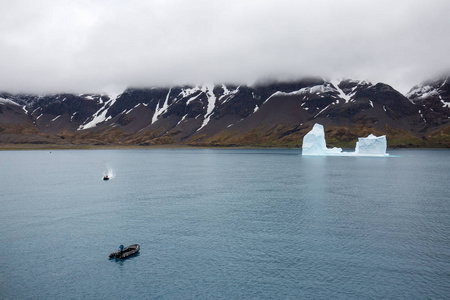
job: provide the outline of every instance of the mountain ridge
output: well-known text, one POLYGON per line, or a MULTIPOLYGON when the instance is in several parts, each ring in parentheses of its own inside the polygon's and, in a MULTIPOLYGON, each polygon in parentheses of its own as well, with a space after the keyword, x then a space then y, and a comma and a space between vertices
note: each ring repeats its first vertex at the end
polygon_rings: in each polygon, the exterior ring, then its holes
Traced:
POLYGON ((223 84, 209 85, 192 85, 145 88, 128 88, 121 94, 114 96, 98 94, 76 94, 64 93, 44 96, 0 93, 0 145, 58 145, 72 147, 87 145, 149 146, 154 145, 221 146, 300 147, 303 137, 316 122, 325 125, 328 143, 332 146, 353 147, 357 137, 370 134, 387 135, 388 147, 450 147, 450 83, 447 77, 414 86, 405 96, 385 83, 373 84, 364 80, 347 79, 336 81, 330 81, 323 78, 313 77, 290 81, 265 82, 252 85, 223 84))

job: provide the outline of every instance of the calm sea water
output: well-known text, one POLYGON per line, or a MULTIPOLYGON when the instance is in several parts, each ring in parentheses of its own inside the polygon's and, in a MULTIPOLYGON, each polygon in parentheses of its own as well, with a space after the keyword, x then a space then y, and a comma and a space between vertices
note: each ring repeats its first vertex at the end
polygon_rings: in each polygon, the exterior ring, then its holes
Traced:
POLYGON ((388 151, 399 157, 379 158, 345 157, 302 157, 300 150, 116 150, 0 151, 0 241, 3 251, 0 267, 0 299, 9 299, 228 299, 450 299, 450 150, 414 150, 388 151), (141 254, 124 261, 109 260, 107 256, 121 245, 135 244, 141 244, 141 254), (103 181, 102 176, 108 170, 114 174, 111 180, 103 181))

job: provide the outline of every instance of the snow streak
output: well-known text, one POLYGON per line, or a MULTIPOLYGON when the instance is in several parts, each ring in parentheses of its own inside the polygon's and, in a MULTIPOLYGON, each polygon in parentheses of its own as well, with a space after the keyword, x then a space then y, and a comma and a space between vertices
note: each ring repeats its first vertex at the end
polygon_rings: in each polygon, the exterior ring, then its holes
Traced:
POLYGON ((297 91, 289 92, 288 93, 279 91, 276 92, 266 99, 263 104, 264 104, 269 101, 272 97, 281 96, 297 96, 311 94, 320 95, 318 94, 336 90, 328 86, 320 85, 315 85, 317 86, 307 87, 303 88, 297 91))
POLYGON ((338 80, 333 80, 331 82, 338 92, 339 93, 339 97, 345 100, 345 103, 348 103, 351 99, 351 95, 348 95, 344 93, 344 92, 339 86, 340 81, 338 80))
POLYGON ((213 92, 213 90, 214 86, 206 86, 201 90, 203 91, 207 94, 208 98, 208 105, 206 114, 202 124, 198 130, 197 131, 201 130, 204 127, 209 123, 211 116, 214 110, 216 101, 216 97, 213 92))
POLYGON ((105 105, 101 108, 93 115, 93 119, 89 122, 86 124, 81 124, 77 130, 83 130, 95 127, 100 123, 107 121, 111 119, 110 115, 107 119, 106 116, 108 109, 112 106, 113 106, 117 99, 118 95, 114 96, 111 96, 109 100, 105 103, 105 105))
POLYGON ((154 116, 153 114, 152 121, 151 125, 152 124, 157 121, 158 117, 165 112, 166 112, 167 108, 168 108, 168 104, 169 96, 171 92, 171 88, 170 88, 165 100, 165 101, 162 107, 160 107, 160 103, 159 100, 157 106, 155 109, 154 116))
POLYGON ((62 116, 60 115, 58 115, 58 116, 51 120, 51 122, 53 122, 62 116))
POLYGON ((20 106, 19 104, 9 99, 1 98, 0 99, 0 104, 4 105, 5 104, 11 104, 13 105, 20 106))

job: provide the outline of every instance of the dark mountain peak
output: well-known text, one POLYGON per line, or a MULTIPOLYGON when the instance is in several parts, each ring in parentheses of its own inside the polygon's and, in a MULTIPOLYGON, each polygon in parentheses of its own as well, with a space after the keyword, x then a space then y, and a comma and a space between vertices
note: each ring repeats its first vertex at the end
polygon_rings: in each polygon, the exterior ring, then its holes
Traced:
POLYGON ((403 101, 409 102, 406 97, 389 85, 382 83, 378 83, 374 85, 368 84, 361 85, 361 88, 357 89, 355 94, 355 98, 366 98, 379 103, 385 104, 397 102, 405 102, 403 101))

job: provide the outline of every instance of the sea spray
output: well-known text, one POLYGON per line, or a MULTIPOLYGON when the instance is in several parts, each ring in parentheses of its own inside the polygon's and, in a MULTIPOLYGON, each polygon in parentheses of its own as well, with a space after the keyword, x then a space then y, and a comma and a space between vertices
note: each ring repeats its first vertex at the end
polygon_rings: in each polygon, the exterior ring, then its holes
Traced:
POLYGON ((108 176, 109 178, 110 179, 115 178, 115 173, 113 168, 109 166, 106 166, 106 170, 103 172, 103 176, 108 176))

